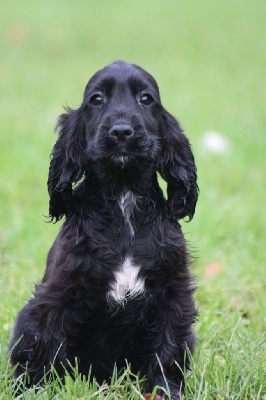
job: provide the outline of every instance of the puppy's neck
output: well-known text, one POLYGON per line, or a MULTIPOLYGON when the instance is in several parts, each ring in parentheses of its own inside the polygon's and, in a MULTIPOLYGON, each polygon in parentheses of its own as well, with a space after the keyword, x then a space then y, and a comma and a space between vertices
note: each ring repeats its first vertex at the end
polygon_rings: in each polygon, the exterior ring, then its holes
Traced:
POLYGON ((138 208, 137 203, 140 199, 140 196, 137 196, 136 194, 129 190, 125 189, 121 194, 118 199, 118 203, 122 213, 126 225, 128 229, 131 236, 133 237, 135 233, 134 231, 133 216, 134 210, 138 208))

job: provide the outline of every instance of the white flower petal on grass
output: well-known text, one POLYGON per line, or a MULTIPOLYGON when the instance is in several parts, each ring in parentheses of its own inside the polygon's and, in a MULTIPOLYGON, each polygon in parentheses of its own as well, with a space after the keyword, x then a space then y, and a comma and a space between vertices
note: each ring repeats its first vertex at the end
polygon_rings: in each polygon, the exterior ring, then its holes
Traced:
POLYGON ((229 153, 231 144, 228 138, 223 135, 219 133, 214 131, 209 131, 211 132, 206 132, 203 136, 203 141, 202 139, 203 147, 203 148, 211 152, 216 153, 229 153))

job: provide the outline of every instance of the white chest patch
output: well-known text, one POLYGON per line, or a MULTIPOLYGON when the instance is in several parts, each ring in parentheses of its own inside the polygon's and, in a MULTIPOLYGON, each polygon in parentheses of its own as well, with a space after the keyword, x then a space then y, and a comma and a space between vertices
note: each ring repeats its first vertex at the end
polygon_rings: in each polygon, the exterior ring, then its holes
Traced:
POLYGON ((112 286, 111 290, 108 292, 107 296, 112 302, 112 300, 118 303, 123 304, 127 301, 143 293, 145 289, 144 280, 138 277, 139 272, 140 268, 139 266, 133 264, 131 258, 127 257, 124 261, 120 269, 115 274, 115 281, 112 286))

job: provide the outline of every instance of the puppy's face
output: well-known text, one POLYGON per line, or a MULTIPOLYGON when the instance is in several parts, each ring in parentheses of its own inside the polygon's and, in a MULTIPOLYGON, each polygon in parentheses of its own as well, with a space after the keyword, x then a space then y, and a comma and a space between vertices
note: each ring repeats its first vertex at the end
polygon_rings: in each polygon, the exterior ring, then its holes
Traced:
POLYGON ((161 105, 158 87, 151 75, 139 67, 125 62, 116 62, 97 72, 88 83, 85 90, 83 103, 81 107, 86 133, 86 154, 92 161, 109 165, 115 165, 122 168, 132 164, 155 161, 160 149, 159 121, 161 112, 161 105))

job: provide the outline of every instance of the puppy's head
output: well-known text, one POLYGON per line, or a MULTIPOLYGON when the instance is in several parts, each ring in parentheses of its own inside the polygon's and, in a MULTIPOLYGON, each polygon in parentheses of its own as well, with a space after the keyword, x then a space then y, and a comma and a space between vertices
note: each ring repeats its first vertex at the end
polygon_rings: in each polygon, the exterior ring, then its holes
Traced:
POLYGON ((143 160, 153 162, 156 158, 160 148, 159 134, 159 121, 158 116, 160 100, 158 88, 156 82, 148 73, 137 66, 123 62, 116 62, 97 72, 88 83, 85 91, 83 103, 81 107, 83 116, 85 122, 87 143, 86 152, 89 158, 98 163, 102 163, 108 166, 115 165, 122 169, 131 166, 137 167, 143 160))
POLYGON ((137 169, 152 167, 151 171, 157 170, 168 183, 168 204, 171 217, 178 219, 188 216, 192 218, 197 198, 196 171, 193 157, 188 140, 182 132, 178 123, 161 105, 159 90, 156 82, 152 76, 137 65, 120 61, 109 65, 96 73, 89 81, 86 87, 82 104, 77 110, 68 109, 66 114, 61 115, 58 121, 59 137, 54 147, 49 173, 48 186, 50 197, 50 218, 57 220, 67 214, 72 194, 72 184, 77 183, 90 168, 98 167, 103 168, 107 171, 137 169))

